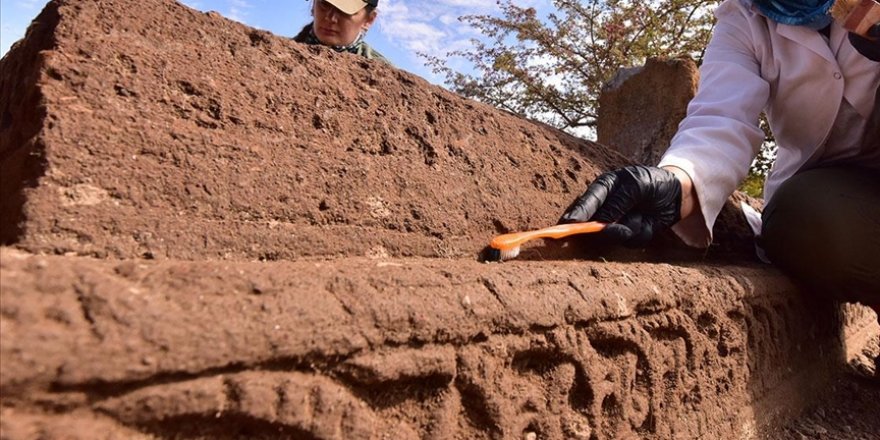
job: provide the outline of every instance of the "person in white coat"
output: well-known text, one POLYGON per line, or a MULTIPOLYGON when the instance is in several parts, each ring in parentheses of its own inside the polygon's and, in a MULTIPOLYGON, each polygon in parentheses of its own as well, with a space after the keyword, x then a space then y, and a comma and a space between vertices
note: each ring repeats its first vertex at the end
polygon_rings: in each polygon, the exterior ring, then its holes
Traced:
POLYGON ((666 153, 656 167, 631 166, 600 175, 561 217, 560 223, 594 220, 612 223, 603 233, 609 240, 631 246, 644 246, 656 231, 669 227, 687 244, 704 248, 711 243, 713 225, 725 201, 743 180, 765 137, 758 123, 761 112, 765 112, 778 148, 777 157, 765 183, 763 225, 758 242, 772 262, 812 291, 846 301, 865 303, 880 312, 880 79, 880 38, 880 23, 873 27, 868 38, 853 34, 834 22, 828 13, 833 0, 727 0, 716 9, 717 24, 703 60, 699 89, 666 153))

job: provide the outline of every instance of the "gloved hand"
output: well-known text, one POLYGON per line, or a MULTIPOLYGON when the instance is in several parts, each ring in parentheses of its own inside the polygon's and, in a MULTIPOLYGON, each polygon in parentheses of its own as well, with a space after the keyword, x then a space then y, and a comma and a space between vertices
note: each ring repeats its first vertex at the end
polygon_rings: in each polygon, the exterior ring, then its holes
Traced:
POLYGON ((612 242, 631 247, 643 247, 650 241, 654 233, 674 224, 680 220, 682 199, 682 185, 674 174, 661 168, 642 166, 629 166, 624 168, 602 174, 590 184, 584 193, 572 203, 559 220, 559 223, 583 222, 593 220, 610 224, 600 233, 612 242))
POLYGON ((864 37, 854 33, 850 32, 849 37, 850 42, 854 48, 866 57, 876 62, 880 62, 880 23, 877 23, 867 31, 868 38, 864 37))

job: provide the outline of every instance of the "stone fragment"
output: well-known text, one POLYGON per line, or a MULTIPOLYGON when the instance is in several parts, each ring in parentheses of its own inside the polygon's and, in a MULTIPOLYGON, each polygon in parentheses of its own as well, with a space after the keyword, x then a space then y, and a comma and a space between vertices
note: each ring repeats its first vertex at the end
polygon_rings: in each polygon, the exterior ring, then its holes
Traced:
POLYGON ((699 77, 699 72, 695 63, 687 58, 665 59, 649 58, 644 66, 620 70, 604 87, 599 98, 597 133, 599 143, 614 148, 634 162, 654 166, 666 150, 687 110, 687 105, 696 93, 699 77))

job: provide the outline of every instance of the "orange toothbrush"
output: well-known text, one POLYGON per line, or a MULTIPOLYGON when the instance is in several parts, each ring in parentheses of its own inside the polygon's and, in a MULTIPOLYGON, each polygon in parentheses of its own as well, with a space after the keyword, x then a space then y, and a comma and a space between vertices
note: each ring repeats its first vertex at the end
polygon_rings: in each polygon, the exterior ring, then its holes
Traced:
POLYGON ((581 223, 561 224, 538 230, 506 234, 495 237, 491 242, 487 250, 485 260, 488 261, 500 261, 509 260, 515 258, 519 255, 522 244, 528 241, 540 238, 546 238, 559 239, 573 235, 591 233, 601 231, 607 224, 599 222, 585 222, 581 223))

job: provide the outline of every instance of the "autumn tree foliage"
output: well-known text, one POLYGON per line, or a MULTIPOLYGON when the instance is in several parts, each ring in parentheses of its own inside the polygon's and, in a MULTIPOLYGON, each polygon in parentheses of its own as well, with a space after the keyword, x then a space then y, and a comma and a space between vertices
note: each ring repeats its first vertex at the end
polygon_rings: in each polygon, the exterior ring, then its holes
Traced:
POLYGON ((714 24, 714 18, 711 13, 721 0, 656 0, 642 1, 620 0, 554 0, 555 12, 541 18, 534 8, 522 7, 509 0, 500 0, 501 13, 497 15, 471 15, 460 18, 483 36, 472 40, 472 47, 448 52, 444 57, 425 55, 435 72, 444 75, 447 86, 458 93, 563 129, 569 130, 595 126, 597 101, 602 85, 610 79, 619 68, 643 64, 649 56, 691 56, 700 63, 714 24), (449 59, 465 59, 474 73, 463 73, 450 67, 449 59))
MULTIPOLYGON (((499 0, 499 15, 470 15, 459 18, 480 34, 481 38, 473 38, 469 47, 438 56, 422 54, 436 73, 443 75, 447 86, 457 93, 577 134, 591 133, 596 124, 598 98, 602 88, 620 68, 643 65, 647 58, 690 56, 700 65, 715 22, 712 13, 722 0, 553 0, 554 12, 541 17, 534 8, 519 6, 510 0, 499 0), (470 73, 464 73, 451 67, 451 60, 464 60, 470 73)), ((775 145, 763 116, 760 122, 768 135, 762 152, 755 161, 741 189, 754 197, 761 196, 765 176, 775 157, 775 145)))

